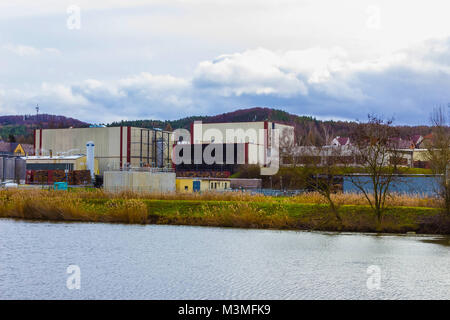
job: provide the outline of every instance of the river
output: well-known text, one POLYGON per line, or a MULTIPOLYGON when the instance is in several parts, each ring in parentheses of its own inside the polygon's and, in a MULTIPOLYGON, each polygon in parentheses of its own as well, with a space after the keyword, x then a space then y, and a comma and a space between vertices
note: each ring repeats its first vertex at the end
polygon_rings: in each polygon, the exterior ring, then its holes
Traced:
POLYGON ((70 223, 29 222, 0 219, 0 299, 450 299, 450 238, 431 236, 382 235, 342 233, 327 233, 177 226, 70 223), (69 265, 79 266, 79 289, 69 289, 66 282, 73 274, 66 273, 69 265))

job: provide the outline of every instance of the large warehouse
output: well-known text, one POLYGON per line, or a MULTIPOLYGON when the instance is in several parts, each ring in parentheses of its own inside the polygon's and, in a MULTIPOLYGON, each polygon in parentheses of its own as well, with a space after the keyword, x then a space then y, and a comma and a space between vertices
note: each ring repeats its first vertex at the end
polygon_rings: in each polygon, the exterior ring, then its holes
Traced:
POLYGON ((34 142, 35 156, 40 156, 65 156, 75 154, 85 153, 86 149, 86 142, 93 141, 95 145, 95 157, 98 161, 99 171, 102 175, 104 171, 113 170, 126 167, 171 167, 171 160, 172 146, 170 142, 172 133, 156 129, 149 129, 126 126, 119 127, 102 127, 80 128, 58 129, 39 129, 35 130, 34 142))
POLYGON ((245 157, 249 160, 245 163, 264 165, 270 162, 272 143, 274 137, 274 131, 278 129, 279 139, 294 141, 294 127, 292 126, 269 121, 247 122, 211 123, 203 123, 198 121, 191 124, 191 144, 217 143, 245 143, 247 146, 245 157))
POLYGON ((275 163, 279 163, 279 150, 272 145, 276 140, 275 129, 279 134, 279 139, 294 141, 294 127, 269 121, 251 122, 205 123, 198 121, 191 124, 190 141, 188 142, 181 140, 180 144, 175 150, 175 159, 177 175, 186 177, 193 176, 204 176, 204 174, 209 172, 209 176, 220 177, 227 177, 237 171, 241 165, 256 164, 262 167, 268 167, 275 163), (213 154, 214 162, 208 161, 201 155, 210 150, 213 154), (184 152, 186 148, 190 156, 185 156, 184 152), (198 159, 196 162, 194 158, 198 159))

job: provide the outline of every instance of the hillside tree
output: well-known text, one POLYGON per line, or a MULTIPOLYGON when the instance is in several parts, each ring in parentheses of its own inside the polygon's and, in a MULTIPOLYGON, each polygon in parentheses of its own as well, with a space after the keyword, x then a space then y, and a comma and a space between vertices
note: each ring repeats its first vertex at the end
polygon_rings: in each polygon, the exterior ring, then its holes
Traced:
POLYGON ((437 183, 437 188, 436 193, 443 201, 445 211, 450 214, 450 155, 450 136, 449 127, 447 123, 447 119, 446 112, 444 107, 439 107, 434 109, 431 115, 432 133, 432 139, 426 144, 428 158, 432 172, 436 175, 437 183))
POLYGON ((359 122, 355 129, 351 137, 352 149, 354 160, 358 165, 362 166, 367 176, 355 175, 351 175, 350 179, 353 185, 362 193, 369 204, 375 215, 380 225, 386 208, 386 199, 391 193, 391 186, 398 177, 397 175, 399 162, 401 158, 394 143, 392 138, 397 137, 398 132, 392 124, 393 120, 384 120, 374 115, 368 115, 368 121, 365 123, 359 122))

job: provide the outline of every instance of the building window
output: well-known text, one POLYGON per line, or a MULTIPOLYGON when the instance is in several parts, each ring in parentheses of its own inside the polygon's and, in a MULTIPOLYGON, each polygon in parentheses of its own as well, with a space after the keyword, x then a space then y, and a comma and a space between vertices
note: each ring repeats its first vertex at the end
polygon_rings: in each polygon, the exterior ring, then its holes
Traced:
POLYGON ((188 190, 188 186, 185 186, 184 189, 185 190, 187 191, 188 190))

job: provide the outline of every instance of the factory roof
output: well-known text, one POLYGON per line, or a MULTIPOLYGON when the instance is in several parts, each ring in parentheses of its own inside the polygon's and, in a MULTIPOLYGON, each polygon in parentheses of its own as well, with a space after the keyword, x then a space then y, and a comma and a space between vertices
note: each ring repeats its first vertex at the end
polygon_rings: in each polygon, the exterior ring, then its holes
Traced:
POLYGON ((51 156, 53 157, 47 156, 34 156, 22 157, 23 159, 28 160, 76 160, 86 156, 83 154, 79 154, 77 155, 59 156, 51 156))

